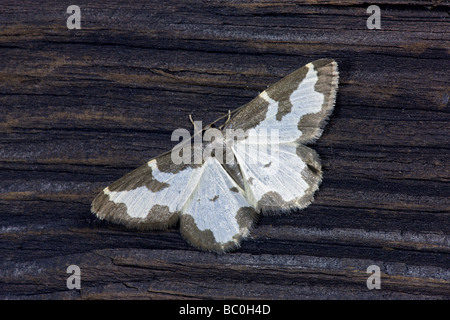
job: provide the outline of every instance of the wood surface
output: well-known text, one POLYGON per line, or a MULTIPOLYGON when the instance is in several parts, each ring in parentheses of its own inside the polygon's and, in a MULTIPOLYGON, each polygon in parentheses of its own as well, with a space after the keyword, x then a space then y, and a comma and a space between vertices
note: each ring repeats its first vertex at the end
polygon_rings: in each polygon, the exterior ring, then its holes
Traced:
POLYGON ((450 299, 450 169, 449 122, 450 26, 448 1, 374 1, 381 9, 381 30, 369 30, 366 25, 368 4, 357 1, 141 1, 75 2, 81 9, 81 30, 67 30, 67 3, 51 1, 1 1, 0 19, 0 299, 382 299, 450 299), (201 252, 187 245, 176 228, 165 231, 136 231, 99 220, 90 213, 90 204, 96 193, 124 174, 177 144, 169 139, 176 128, 192 128, 188 115, 208 123, 249 101, 268 86, 310 61, 328 57, 339 62, 340 80, 336 108, 320 140, 311 146, 319 153, 323 163, 324 179, 313 204, 304 210, 281 216, 261 217, 255 229, 239 250, 223 255, 201 252), (68 265, 78 265, 81 270, 81 290, 69 290, 66 285, 68 265), (381 289, 367 289, 368 266, 377 264, 381 271, 381 289))

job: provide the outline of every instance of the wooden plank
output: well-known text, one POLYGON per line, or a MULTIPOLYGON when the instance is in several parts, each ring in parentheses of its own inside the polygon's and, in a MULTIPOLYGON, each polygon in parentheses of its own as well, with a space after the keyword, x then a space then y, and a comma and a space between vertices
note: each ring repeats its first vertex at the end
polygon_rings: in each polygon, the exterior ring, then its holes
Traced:
POLYGON ((66 30, 66 4, 45 1, 39 2, 2 0, 0 44, 0 297, 4 299, 79 298, 83 299, 126 298, 180 299, 184 298, 329 299, 448 299, 450 295, 450 235, 449 94, 449 4, 443 1, 380 1, 382 30, 367 30, 367 6, 355 1, 152 1, 111 1, 106 5, 78 0, 82 15, 81 30, 66 30), (90 212, 90 202, 99 190, 148 159, 171 148, 170 134, 178 127, 190 128, 189 113, 206 123, 249 101, 266 87, 307 62, 329 56, 339 62, 341 76, 336 109, 321 139, 314 146, 323 160, 324 180, 310 208, 280 217, 261 217, 251 236, 238 251, 223 256, 197 251, 185 243, 176 228, 166 231, 135 231, 97 220, 90 212), (82 269, 82 290, 66 289, 67 267, 75 263, 82 269), (367 290, 367 269, 371 264, 381 267, 382 290, 367 290))

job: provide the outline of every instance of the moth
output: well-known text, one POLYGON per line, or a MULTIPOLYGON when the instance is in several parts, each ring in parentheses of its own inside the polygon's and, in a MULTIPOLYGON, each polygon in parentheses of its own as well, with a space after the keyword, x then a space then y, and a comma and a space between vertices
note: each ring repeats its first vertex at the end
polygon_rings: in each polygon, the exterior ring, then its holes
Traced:
POLYGON ((223 253, 236 249, 249 234, 259 215, 284 213, 307 207, 313 200, 313 196, 322 179, 321 163, 318 154, 306 145, 315 142, 321 135, 324 127, 334 107, 339 78, 337 63, 331 59, 320 59, 305 65, 269 87, 250 102, 230 113, 226 122, 216 130, 223 132, 230 130, 241 130, 245 134, 238 139, 224 139, 207 143, 203 150, 215 143, 226 147, 231 153, 231 163, 225 161, 213 152, 204 156, 200 162, 174 163, 171 151, 158 156, 113 183, 98 194, 93 201, 91 210, 98 218, 138 229, 166 229, 179 223, 180 231, 185 240, 193 246, 202 250, 223 253), (276 141, 262 139, 252 144, 247 133, 253 130, 264 132, 275 129, 278 134, 276 141), (262 161, 248 161, 262 145, 257 153, 262 161), (244 143, 247 148, 240 148, 244 143))

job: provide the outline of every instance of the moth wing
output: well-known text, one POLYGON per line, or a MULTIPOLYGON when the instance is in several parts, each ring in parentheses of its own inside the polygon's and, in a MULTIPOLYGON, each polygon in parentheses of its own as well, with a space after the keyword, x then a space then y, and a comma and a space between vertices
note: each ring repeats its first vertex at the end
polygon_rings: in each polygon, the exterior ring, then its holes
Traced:
POLYGON ((244 196, 243 192, 223 168, 216 158, 210 156, 205 162, 202 174, 194 191, 182 211, 180 222, 180 230, 185 239, 194 246, 204 250, 219 252, 225 252, 230 250, 239 246, 242 240, 247 237, 256 217, 256 212, 249 204, 244 196))
POLYGON ((304 208, 312 201, 314 192, 318 189, 322 176, 320 160, 316 152, 302 144, 314 142, 322 133, 323 128, 334 107, 338 82, 337 62, 330 59, 321 59, 308 64, 287 76, 264 91, 248 104, 240 108, 224 127, 226 129, 241 129, 245 132, 244 138, 232 143, 232 149, 241 171, 236 176, 242 176, 240 184, 244 186, 246 197, 257 211, 270 212, 281 212, 293 208, 304 208))
POLYGON ((91 210, 98 218, 141 229, 165 229, 175 224, 179 219, 181 209, 188 199, 201 174, 201 165, 175 164, 171 158, 171 154, 167 153, 152 160, 132 171, 113 183, 98 194, 92 203, 91 210))
POLYGON ((250 204, 255 208, 257 212, 270 213, 278 213, 287 211, 296 208, 303 208, 307 206, 312 202, 314 193, 317 190, 322 178, 320 160, 317 154, 314 150, 300 144, 268 144, 264 145, 250 144, 245 147, 238 145, 232 150, 234 151, 242 173, 244 189, 246 197, 250 204))
POLYGON ((295 71, 271 86, 250 102, 239 109, 223 128, 226 129, 241 129, 245 131, 252 129, 260 132, 278 130, 280 143, 296 141, 303 144, 314 142, 320 136, 328 118, 334 107, 338 83, 338 72, 337 63, 331 59, 321 59, 310 63, 295 71))

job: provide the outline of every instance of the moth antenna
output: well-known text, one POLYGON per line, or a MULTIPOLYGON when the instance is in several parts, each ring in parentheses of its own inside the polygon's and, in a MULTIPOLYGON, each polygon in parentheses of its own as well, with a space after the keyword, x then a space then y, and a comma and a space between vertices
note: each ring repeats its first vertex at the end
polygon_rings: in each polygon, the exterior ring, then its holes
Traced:
POLYGON ((191 114, 189 114, 189 118, 194 127, 194 130, 197 131, 198 131, 198 129, 193 119, 192 118, 191 114))
POLYGON ((226 125, 230 120, 231 116, 231 111, 229 110, 228 109, 227 120, 218 128, 222 129, 222 127, 226 125))

